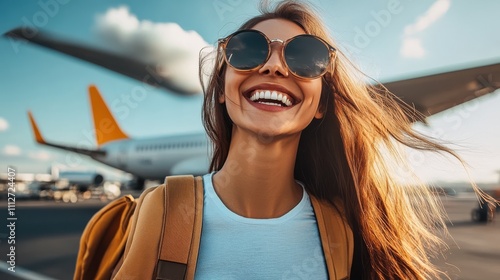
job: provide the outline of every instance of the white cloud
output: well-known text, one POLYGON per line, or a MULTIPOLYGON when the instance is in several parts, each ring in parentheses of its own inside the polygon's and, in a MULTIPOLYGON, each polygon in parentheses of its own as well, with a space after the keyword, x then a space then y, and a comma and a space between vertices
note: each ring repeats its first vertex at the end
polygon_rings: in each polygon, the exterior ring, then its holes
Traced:
POLYGON ((430 26, 445 14, 449 9, 451 5, 451 0, 437 0, 425 13, 423 16, 419 17, 417 21, 413 24, 406 27, 405 30, 406 35, 412 35, 420 32, 426 29, 430 26))
POLYGON ((413 58, 420 58, 425 56, 425 50, 422 45, 421 40, 416 38, 405 38, 403 42, 403 44, 400 51, 402 56, 404 57, 413 58))
POLYGON ((169 23, 153 22, 146 20, 139 20, 135 15, 130 13, 128 7, 121 6, 119 7, 110 9, 104 14, 97 16, 96 25, 98 33, 110 44, 117 50, 141 61, 157 65, 157 70, 162 76, 166 77, 177 86, 187 89, 193 92, 201 92, 201 86, 198 76, 199 54, 200 50, 208 45, 200 35, 194 31, 185 31, 176 23, 169 23))
POLYGON ((415 23, 406 26, 400 53, 403 57, 412 58, 421 58, 425 56, 426 52, 421 40, 416 36, 423 31, 428 28, 433 24, 439 19, 444 16, 449 9, 451 5, 451 0, 437 0, 423 15, 419 17, 415 23))
POLYGON ((0 118, 0 132, 3 131, 7 130, 9 128, 9 124, 7 120, 1 117, 0 118))
POLYGON ((51 159, 52 157, 48 152, 44 151, 39 151, 37 152, 30 152, 28 156, 29 156, 29 158, 41 161, 46 161, 51 159))
POLYGON ((6 155, 12 156, 16 156, 21 154, 21 150, 18 146, 12 145, 6 145, 3 150, 3 153, 6 155))

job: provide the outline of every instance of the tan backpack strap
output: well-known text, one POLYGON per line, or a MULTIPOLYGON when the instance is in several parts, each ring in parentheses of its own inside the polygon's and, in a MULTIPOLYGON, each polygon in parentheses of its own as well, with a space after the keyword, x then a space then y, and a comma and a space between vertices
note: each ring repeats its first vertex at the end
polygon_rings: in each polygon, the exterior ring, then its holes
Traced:
POLYGON ((161 185, 162 186, 146 189, 138 200, 131 223, 130 232, 127 241, 122 264, 117 270, 113 279, 118 279, 122 280, 129 279, 154 279, 155 275, 154 272, 158 258, 158 253, 162 228, 164 208, 165 187, 161 185))
POLYGON ((170 176, 165 179, 165 205, 164 218, 158 262, 156 269, 156 279, 193 279, 195 270, 201 234, 203 199, 203 190, 200 176, 196 181, 193 176, 170 176))
POLYGON ((200 246, 202 226, 203 214, 204 197, 203 184, 203 180, 201 176, 197 176, 195 179, 195 218, 194 222, 193 233, 188 261, 187 271, 185 279, 194 279, 199 251, 200 246))
POLYGON ((339 203, 336 204, 336 207, 325 201, 321 201, 311 195, 310 197, 315 213, 317 221, 326 263, 330 277, 328 279, 349 279, 350 272, 352 261, 354 245, 353 238, 353 234, 351 229, 344 217, 339 211, 343 210, 339 203))

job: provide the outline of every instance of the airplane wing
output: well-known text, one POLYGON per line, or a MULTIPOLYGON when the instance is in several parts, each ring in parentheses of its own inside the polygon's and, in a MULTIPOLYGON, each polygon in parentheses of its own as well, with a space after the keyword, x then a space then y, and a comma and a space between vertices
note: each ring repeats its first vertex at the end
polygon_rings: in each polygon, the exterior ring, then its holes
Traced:
POLYGON ((19 27, 6 32, 4 36, 19 40, 24 40, 80 59, 100 66, 148 84, 158 87, 163 88, 178 94, 185 95, 190 95, 199 92, 192 92, 184 88, 177 86, 166 78, 158 73, 155 65, 149 65, 129 57, 113 53, 77 43, 69 42, 49 35, 39 30, 31 29, 27 27, 19 27))
POLYGON ((105 151, 97 149, 95 150, 73 147, 57 144, 46 142, 43 137, 33 117, 31 112, 28 112, 28 114, 30 122, 35 138, 36 141, 40 144, 53 147, 56 148, 74 152, 82 154, 89 156, 93 158, 101 156, 101 157, 105 155, 106 153, 105 151))
POLYGON ((386 88, 412 107, 414 108, 425 116, 429 116, 484 95, 491 93, 500 88, 500 63, 488 65, 426 76, 396 81, 383 83, 386 88))

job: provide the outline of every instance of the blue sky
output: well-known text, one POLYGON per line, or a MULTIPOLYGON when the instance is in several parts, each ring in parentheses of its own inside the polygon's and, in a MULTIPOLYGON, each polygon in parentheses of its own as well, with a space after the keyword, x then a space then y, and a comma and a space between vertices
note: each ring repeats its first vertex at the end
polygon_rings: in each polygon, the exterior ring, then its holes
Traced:
MULTIPOLYGON (((82 61, 32 45, 12 41, 2 37, 0 41, 0 92, 2 108, 0 112, 0 170, 6 170, 8 165, 16 166, 19 172, 45 172, 52 162, 110 172, 109 168, 89 160, 73 163, 67 153, 36 145, 33 139, 26 112, 31 109, 46 139, 70 145, 95 145, 91 136, 92 127, 87 92, 88 84, 96 84, 108 103, 126 107, 127 112, 116 116, 123 129, 134 138, 163 135, 203 130, 200 119, 201 95, 183 98, 158 89, 146 88, 144 98, 130 105, 125 100, 138 87, 143 87, 139 82, 82 61)), ((312 2, 324 19, 332 35, 341 46, 366 73, 379 80, 391 80, 500 62, 500 22, 497 14, 500 9, 500 1, 492 0, 475 1, 439 0, 338 1, 318 0, 312 2)), ((229 34, 244 20, 256 14, 258 1, 229 0, 189 1, 92 1, 61 0, 19 1, 9 0, 0 2, 0 32, 4 33, 12 28, 24 25, 38 28, 74 40, 111 49, 97 35, 97 17, 119 7, 128 7, 128 13, 139 21, 147 20, 156 23, 174 22, 187 31, 196 31, 208 44, 214 44, 218 38, 229 34)), ((500 96, 497 92, 429 118, 429 128, 417 124, 417 129, 445 141, 452 142, 460 155, 469 163, 471 178, 479 182, 497 181, 500 168, 500 131, 498 123, 500 119, 500 96)), ((426 181, 462 181, 468 178, 456 162, 426 154, 412 153, 411 157, 418 174, 426 181)))

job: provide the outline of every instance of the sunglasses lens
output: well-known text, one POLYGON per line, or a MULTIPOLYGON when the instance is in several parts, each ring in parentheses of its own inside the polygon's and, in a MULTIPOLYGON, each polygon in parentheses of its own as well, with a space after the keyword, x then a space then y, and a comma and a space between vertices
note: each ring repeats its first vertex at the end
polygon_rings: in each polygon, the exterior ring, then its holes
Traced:
POLYGON ((252 31, 245 31, 236 34, 230 38, 226 46, 225 51, 226 58, 229 64, 235 68, 242 70, 248 70, 253 69, 264 63, 266 61, 268 54, 268 43, 265 37, 263 37, 260 33, 252 31))
POLYGON ((325 72, 330 60, 329 51, 328 47, 323 42, 312 36, 306 35, 298 36, 288 43, 285 49, 285 60, 291 72, 298 76, 306 78, 314 78, 319 76, 325 72))

